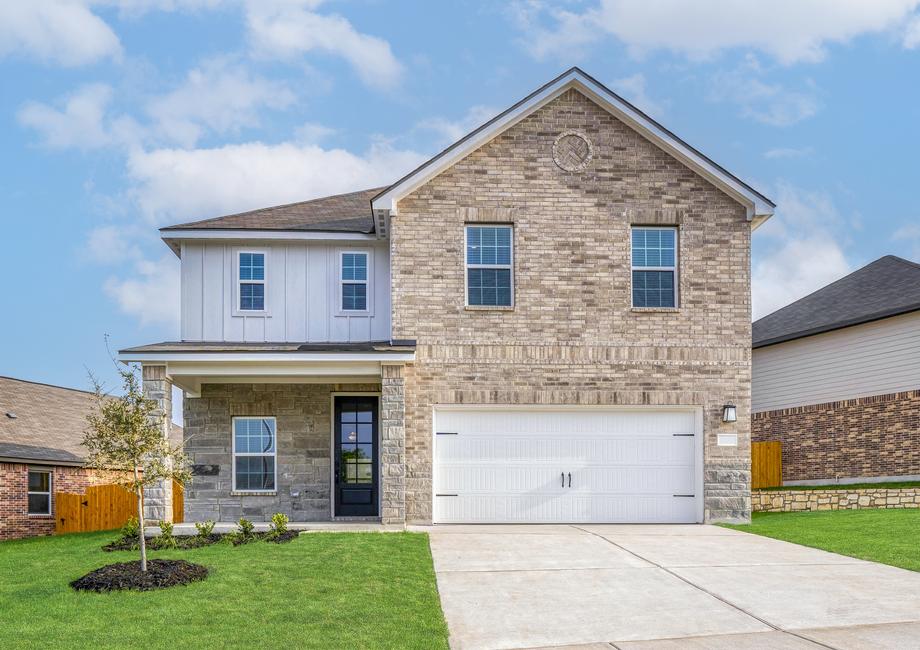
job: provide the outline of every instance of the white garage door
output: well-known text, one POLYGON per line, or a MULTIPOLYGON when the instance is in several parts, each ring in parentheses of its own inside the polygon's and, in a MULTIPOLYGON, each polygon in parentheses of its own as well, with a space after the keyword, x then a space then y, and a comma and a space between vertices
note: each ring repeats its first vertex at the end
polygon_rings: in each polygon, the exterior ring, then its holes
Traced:
POLYGON ((696 410, 623 410, 571 409, 567 410, 468 408, 435 410, 434 523, 564 523, 663 523, 689 523, 702 521, 701 440, 696 410))

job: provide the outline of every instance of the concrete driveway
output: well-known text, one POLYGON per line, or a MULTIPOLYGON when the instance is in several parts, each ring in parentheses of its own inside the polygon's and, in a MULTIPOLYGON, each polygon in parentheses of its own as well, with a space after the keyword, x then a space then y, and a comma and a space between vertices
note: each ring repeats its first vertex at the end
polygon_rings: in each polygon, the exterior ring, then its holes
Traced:
POLYGON ((920 648, 920 574, 713 526, 550 525, 540 526, 492 526, 428 526, 438 585, 453 648, 527 648, 557 646, 635 650, 719 649, 920 648))

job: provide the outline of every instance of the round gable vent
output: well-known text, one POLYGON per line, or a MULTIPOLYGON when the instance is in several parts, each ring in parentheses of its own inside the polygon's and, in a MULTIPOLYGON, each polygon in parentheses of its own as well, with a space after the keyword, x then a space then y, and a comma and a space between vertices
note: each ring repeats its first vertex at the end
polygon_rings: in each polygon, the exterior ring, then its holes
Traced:
POLYGON ((572 172, 584 170, 593 156, 593 147, 586 135, 578 131, 571 130, 561 133, 556 139, 553 146, 553 159, 556 165, 566 171, 572 172))

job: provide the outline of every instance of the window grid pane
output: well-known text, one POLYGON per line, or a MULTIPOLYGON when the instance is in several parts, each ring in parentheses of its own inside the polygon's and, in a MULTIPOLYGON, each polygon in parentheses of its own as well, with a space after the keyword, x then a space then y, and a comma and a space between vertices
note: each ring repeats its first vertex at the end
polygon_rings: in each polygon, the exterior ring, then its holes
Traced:
POLYGON ((511 228, 504 226, 468 226, 467 231, 467 263, 471 265, 511 265, 511 228))
POLYGON ((364 253, 344 253, 342 256, 342 280, 352 280, 367 281, 367 255, 364 253))
POLYGON ((470 305, 485 306, 511 306, 511 269, 498 269, 474 268, 468 270, 468 286, 469 292, 468 301, 470 305))
POLYGON ((674 276, 674 271, 644 271, 634 270, 633 275, 633 307, 675 307, 674 276))
POLYGON ((508 226, 466 226, 467 297, 467 304, 474 306, 511 306, 513 298, 511 266, 512 260, 512 228, 508 226))
POLYGON ((239 276, 240 280, 264 280, 265 275, 264 262, 264 254, 258 253, 240 253, 240 269, 239 276))
POLYGON ((638 228, 632 230, 632 266, 637 267, 674 267, 676 260, 676 242, 675 229, 660 229, 638 228))
POLYGON ((342 285, 342 309, 348 311, 363 311, 367 309, 367 289, 366 284, 360 284, 346 283, 342 285))
POLYGON ((256 284, 240 283, 240 310, 246 310, 259 311, 264 310, 264 284, 256 284))
POLYGON ((234 462, 235 478, 234 489, 242 491, 263 491, 275 489, 276 421, 272 418, 254 417, 250 418, 238 418, 233 421, 235 456, 234 462))

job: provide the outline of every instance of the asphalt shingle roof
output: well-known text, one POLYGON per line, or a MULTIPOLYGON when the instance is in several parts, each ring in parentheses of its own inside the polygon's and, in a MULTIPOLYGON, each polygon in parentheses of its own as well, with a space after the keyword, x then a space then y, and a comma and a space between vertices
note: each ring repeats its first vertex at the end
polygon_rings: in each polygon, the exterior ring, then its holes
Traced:
POLYGON ((753 347, 756 348, 913 311, 920 310, 920 265, 889 254, 869 264, 805 297, 762 318, 753 323, 753 347))
MULTIPOLYGON (((87 424, 86 418, 95 406, 94 395, 90 392, 5 377, 0 377, 0 458, 6 458, 48 463, 83 464, 87 450, 81 444, 87 424)), ((181 427, 172 423, 171 439, 174 444, 181 440, 181 427)))
POLYGON ((354 192, 272 207, 170 226, 161 230, 195 230, 204 229, 249 230, 317 231, 348 232, 368 234, 375 232, 370 200, 384 188, 375 188, 354 192))

